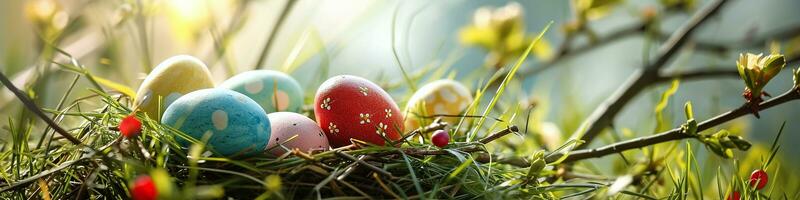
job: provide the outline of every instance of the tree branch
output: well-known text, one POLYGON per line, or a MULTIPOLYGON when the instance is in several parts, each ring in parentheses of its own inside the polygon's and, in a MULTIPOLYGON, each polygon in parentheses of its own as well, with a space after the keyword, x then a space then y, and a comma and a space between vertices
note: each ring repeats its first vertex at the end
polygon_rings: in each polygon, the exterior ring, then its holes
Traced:
POLYGON ((665 66, 666 64, 688 40, 691 35, 702 23, 707 21, 712 16, 717 13, 727 0, 718 0, 705 7, 692 17, 688 22, 678 29, 660 49, 656 60, 633 73, 627 81, 594 111, 580 127, 572 135, 571 139, 579 139, 586 142, 576 148, 581 148, 591 143, 598 134, 610 124, 623 107, 639 93, 652 84, 657 82, 659 70, 665 66))
MULTIPOLYGON (((636 149, 656 144, 671 141, 696 137, 693 135, 688 135, 683 133, 681 128, 677 128, 654 135, 620 142, 593 149, 587 149, 572 151, 563 162, 566 163, 592 158, 596 158, 625 151, 632 149, 636 149)), ((727 112, 702 122, 698 124, 697 132, 700 132, 730 121, 739 117, 751 114, 752 110, 746 105, 743 105, 738 108, 727 112)), ((796 87, 781 95, 761 103, 759 107, 762 111, 784 103, 800 99, 800 88, 796 87)), ((554 161, 564 154, 556 153, 546 158, 550 162, 554 161)))
POLYGON ((555 65, 572 57, 588 52, 592 50, 614 42, 618 40, 644 32, 646 24, 643 21, 636 24, 621 28, 594 42, 590 43, 574 48, 569 48, 569 45, 562 45, 561 49, 557 51, 558 53, 551 59, 545 62, 540 66, 536 68, 532 68, 531 70, 522 71, 517 74, 521 77, 526 77, 531 75, 540 73, 555 66, 555 65))
POLYGON ((739 76, 737 69, 715 68, 711 68, 709 69, 704 69, 688 71, 680 72, 666 73, 660 74, 655 82, 665 82, 670 81, 676 79, 686 80, 703 79, 708 78, 721 77, 738 78, 739 76))
MULTIPOLYGON (((738 78, 739 76, 738 71, 734 68, 723 66, 707 66, 697 70, 680 72, 676 72, 666 73, 662 72, 660 74, 655 82, 663 82, 670 81, 674 79, 691 80, 700 79, 721 77, 738 78)), ((793 56, 786 59, 786 63, 788 64, 800 61, 800 55, 796 56, 793 56)))

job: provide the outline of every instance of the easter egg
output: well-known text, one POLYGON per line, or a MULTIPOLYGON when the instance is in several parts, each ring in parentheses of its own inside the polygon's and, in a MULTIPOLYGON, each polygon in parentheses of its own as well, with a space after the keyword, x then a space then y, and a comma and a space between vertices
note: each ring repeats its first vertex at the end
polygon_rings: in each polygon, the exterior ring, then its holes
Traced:
POLYGON ((400 139, 404 127, 402 113, 400 113, 397 105, 387 93, 377 85, 363 78, 349 75, 340 75, 326 80, 319 88, 315 97, 314 110, 317 122, 325 133, 332 147, 338 147, 351 144, 350 138, 378 145, 384 145, 386 140, 394 141, 400 139))
POLYGON ((268 143, 267 148, 273 155, 279 156, 286 153, 285 149, 277 145, 280 144, 288 149, 298 149, 305 152, 313 150, 329 148, 328 140, 321 128, 316 123, 316 122, 305 116, 300 114, 288 112, 275 112, 267 115, 271 123, 271 135, 268 143))
POLYGON ((163 112, 172 102, 183 95, 196 90, 215 87, 209 71, 205 64, 197 58, 186 55, 178 55, 167 59, 156 66, 148 75, 142 83, 139 88, 134 102, 142 112, 146 113, 150 118, 158 120, 162 117, 158 114, 163 112))
MULTIPOLYGON (((212 88, 195 91, 187 94, 177 99, 165 110, 161 123, 172 127, 201 142, 204 135, 210 134, 207 144, 208 148, 224 156, 245 155, 251 155, 262 152, 265 148, 271 132, 271 124, 262 108, 254 101, 248 97, 237 92, 225 89, 212 88)), ((189 142, 178 136, 177 139, 183 146, 188 146, 189 142)))
MULTIPOLYGON (((435 118, 426 116, 445 115, 456 116, 463 112, 470 104, 473 100, 469 89, 460 83, 452 80, 438 80, 427 84, 418 89, 408 101, 404 114, 407 116, 405 126, 411 128, 416 128, 430 124, 435 118)), ((460 117, 443 117, 443 120, 451 124, 457 123, 460 117)))
POLYGON ((246 95, 254 100, 268 113, 282 111, 299 112, 303 104, 303 91, 298 82, 287 74, 281 72, 269 70, 256 70, 241 73, 221 83, 219 87, 233 90, 246 95))

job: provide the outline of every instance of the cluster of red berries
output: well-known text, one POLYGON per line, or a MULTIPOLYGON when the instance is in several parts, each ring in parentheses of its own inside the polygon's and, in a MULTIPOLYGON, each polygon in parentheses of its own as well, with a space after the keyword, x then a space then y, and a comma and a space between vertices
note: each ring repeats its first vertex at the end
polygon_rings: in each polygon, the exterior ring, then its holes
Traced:
MULTIPOLYGON (((750 187, 759 190, 763 189, 766 185, 768 181, 768 175, 764 170, 760 169, 756 170, 751 173, 749 181, 750 187)), ((737 200, 741 199, 740 193, 737 191, 733 191, 731 195, 730 195, 725 199, 730 200, 737 200)))

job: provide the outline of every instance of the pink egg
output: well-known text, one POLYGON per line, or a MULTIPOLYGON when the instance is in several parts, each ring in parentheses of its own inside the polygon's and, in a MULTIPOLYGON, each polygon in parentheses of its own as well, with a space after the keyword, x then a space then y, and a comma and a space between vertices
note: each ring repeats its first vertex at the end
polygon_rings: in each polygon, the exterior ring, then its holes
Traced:
POLYGON ((316 94, 314 108, 317 122, 327 135, 332 147, 339 147, 351 144, 350 138, 378 145, 384 145, 386 141, 395 141, 400 139, 404 128, 403 117, 396 103, 392 100, 391 96, 377 85, 361 77, 343 75, 329 78, 320 86, 316 94))
POLYGON ((316 122, 305 116, 300 114, 288 112, 274 112, 267 115, 270 121, 272 133, 268 142, 267 149, 274 155, 278 156, 286 153, 286 149, 278 146, 280 144, 288 149, 298 149, 305 152, 321 149, 323 150, 329 148, 328 139, 316 122))

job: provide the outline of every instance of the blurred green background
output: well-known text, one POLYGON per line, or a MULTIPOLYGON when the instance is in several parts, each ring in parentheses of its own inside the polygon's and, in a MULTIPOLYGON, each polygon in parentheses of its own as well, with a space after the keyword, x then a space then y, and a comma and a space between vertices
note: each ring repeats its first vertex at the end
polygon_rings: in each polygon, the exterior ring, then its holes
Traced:
MULTIPOLYGON (((78 58, 92 74, 136 89, 149 68, 172 55, 189 54, 204 60, 210 67, 218 84, 234 73, 253 69, 270 34, 286 3, 282 0, 235 1, 231 0, 126 0, 101 1, 95 0, 7 0, 0 3, 0 70, 12 76, 17 86, 32 87, 38 102, 47 109, 55 107, 74 75, 44 61, 49 55, 43 52, 44 41, 49 41, 78 58), (54 36, 48 29, 64 30, 61 36, 54 36), (42 29, 42 19, 50 25, 42 29)), ((482 6, 503 6, 507 1, 475 1, 461 0, 439 1, 415 0, 391 1, 343 0, 298 0, 277 35, 264 61, 265 68, 291 72, 307 91, 307 98, 311 98, 317 86, 325 78, 320 78, 321 69, 329 69, 329 76, 340 74, 359 75, 383 84, 404 83, 392 50, 392 31, 394 26, 398 56, 405 69, 413 73, 431 65, 453 65, 448 71, 474 90, 481 84, 475 73, 481 74, 486 51, 459 43, 458 30, 471 23, 473 11, 482 6)), ((581 121, 643 62, 644 52, 653 51, 659 46, 639 36, 632 36, 560 63, 552 69, 525 79, 520 93, 508 93, 504 100, 512 102, 528 97, 542 102, 537 120, 555 123, 566 139, 581 121)), ((730 3, 695 35, 693 40, 733 46, 775 31, 800 26, 800 0, 751 1, 739 0, 730 3)), ((683 124, 683 105, 687 100, 694 103, 696 119, 706 119, 741 105, 745 100, 740 96, 744 86, 740 79, 726 78, 681 83, 680 88, 667 107, 670 128, 683 124)), ((761 112, 762 119, 747 116, 724 125, 747 138, 768 145, 774 138, 781 124, 787 122, 782 145, 783 155, 797 155, 800 149, 791 143, 800 140, 800 103, 791 103, 761 112)), ((539 0, 518 2, 524 7, 526 28, 532 34, 538 33, 548 22, 554 21, 554 28, 544 36, 554 48, 565 38, 561 26, 572 19, 570 1, 539 0)), ((616 128, 630 137, 652 134, 655 124, 653 109, 668 83, 648 90, 633 101, 615 120, 616 128)), ((638 21, 642 9, 659 6, 658 1, 626 1, 601 19, 593 20, 590 26, 601 35, 638 21)), ((739 51, 716 53, 686 50, 674 59, 668 68, 677 71, 707 66, 734 67, 739 51)), ((6 90, 0 90, 0 120, 20 117, 21 104, 6 90)), ((791 75, 785 70, 765 89, 776 96, 791 86, 791 75)), ((669 34, 691 17, 685 13, 666 16, 662 22, 662 31, 669 34)), ((402 108, 407 97, 407 88, 402 87, 390 90, 402 108)), ((72 98, 90 95, 88 82, 82 79, 72 98)), ((765 44, 748 50, 753 53, 769 53, 765 44)), ((530 58, 522 69, 536 67, 539 60, 530 58)), ((783 162, 799 164, 795 156, 784 156, 783 162)), ((0 138, 7 141, 9 131, 4 128, 0 133, 0 138)), ((603 142, 594 142, 593 147, 612 141, 604 135, 603 142)), ((100 106, 101 102, 81 105, 88 108, 100 106)), ((708 156, 707 150, 699 150, 698 157, 708 156)), ((798 63, 790 63, 786 68, 798 68, 798 63)), ((63 56, 56 56, 57 61, 67 63, 63 56)), ((698 8, 708 2, 699 1, 698 8)), ((582 38, 577 44, 588 42, 582 38)))

